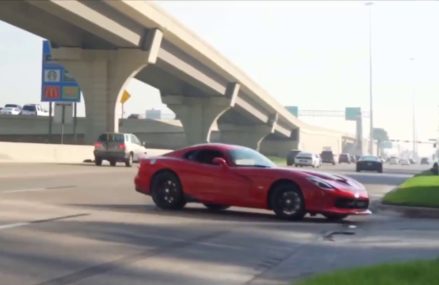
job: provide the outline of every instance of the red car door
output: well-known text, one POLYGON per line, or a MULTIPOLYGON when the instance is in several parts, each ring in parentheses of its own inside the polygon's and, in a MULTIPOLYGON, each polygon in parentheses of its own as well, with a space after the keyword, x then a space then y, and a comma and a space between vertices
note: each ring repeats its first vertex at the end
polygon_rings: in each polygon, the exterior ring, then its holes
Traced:
POLYGON ((248 198, 250 182, 247 178, 238 174, 231 168, 213 164, 213 159, 216 157, 226 158, 222 152, 212 149, 206 149, 198 150, 193 153, 189 153, 186 157, 188 160, 181 174, 181 178, 184 188, 185 193, 202 202, 229 205, 245 205, 248 198))

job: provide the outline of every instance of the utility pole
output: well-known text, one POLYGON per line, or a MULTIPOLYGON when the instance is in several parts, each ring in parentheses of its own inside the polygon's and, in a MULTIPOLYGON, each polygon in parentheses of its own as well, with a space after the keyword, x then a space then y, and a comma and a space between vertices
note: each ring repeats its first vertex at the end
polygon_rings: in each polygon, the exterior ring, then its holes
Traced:
POLYGON ((373 154, 373 79, 372 74, 373 76, 372 69, 372 8, 373 2, 367 2, 365 5, 369 7, 369 90, 370 112, 370 126, 369 147, 368 152, 369 150, 369 154, 373 154))

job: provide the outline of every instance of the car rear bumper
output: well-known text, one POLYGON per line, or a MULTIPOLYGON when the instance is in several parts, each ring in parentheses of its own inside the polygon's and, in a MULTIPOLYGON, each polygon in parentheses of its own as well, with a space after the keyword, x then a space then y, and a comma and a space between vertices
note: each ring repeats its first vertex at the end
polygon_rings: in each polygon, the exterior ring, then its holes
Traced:
POLYGON ((95 158, 98 158, 106 160, 108 159, 119 161, 124 161, 128 158, 128 154, 124 152, 105 151, 103 151, 95 150, 94 153, 95 158))

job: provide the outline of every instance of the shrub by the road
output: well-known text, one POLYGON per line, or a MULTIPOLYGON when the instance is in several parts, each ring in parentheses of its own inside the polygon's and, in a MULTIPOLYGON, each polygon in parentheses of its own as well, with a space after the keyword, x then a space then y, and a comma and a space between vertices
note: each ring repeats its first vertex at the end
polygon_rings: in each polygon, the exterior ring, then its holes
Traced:
POLYGON ((388 193, 384 196, 383 202, 389 204, 412 206, 439 207, 439 176, 433 175, 428 171, 416 176, 411 178, 406 181, 395 190, 388 193))
POLYGON ((363 268, 349 270, 335 271, 337 272, 317 276, 306 279, 296 284, 299 285, 415 285, 429 285, 438 284, 439 276, 439 259, 431 261, 419 261, 397 264, 386 264, 363 268))

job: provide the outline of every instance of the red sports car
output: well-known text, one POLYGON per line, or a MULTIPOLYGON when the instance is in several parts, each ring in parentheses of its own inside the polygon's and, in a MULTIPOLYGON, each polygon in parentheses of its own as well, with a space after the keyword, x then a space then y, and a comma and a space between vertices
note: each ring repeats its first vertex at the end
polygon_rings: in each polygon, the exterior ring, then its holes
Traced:
POLYGON ((367 192, 362 184, 352 179, 340 176, 311 171, 277 167, 267 158, 258 152, 242 146, 222 144, 202 144, 177 150, 159 157, 154 157, 142 160, 135 181, 135 190, 141 193, 150 195, 157 206, 164 209, 182 209, 187 202, 198 202, 202 203, 211 210, 223 210, 230 206, 235 206, 268 209, 272 209, 279 218, 294 220, 302 219, 308 212, 312 215, 322 214, 329 219, 339 220, 351 215, 369 214, 369 201, 367 192))

